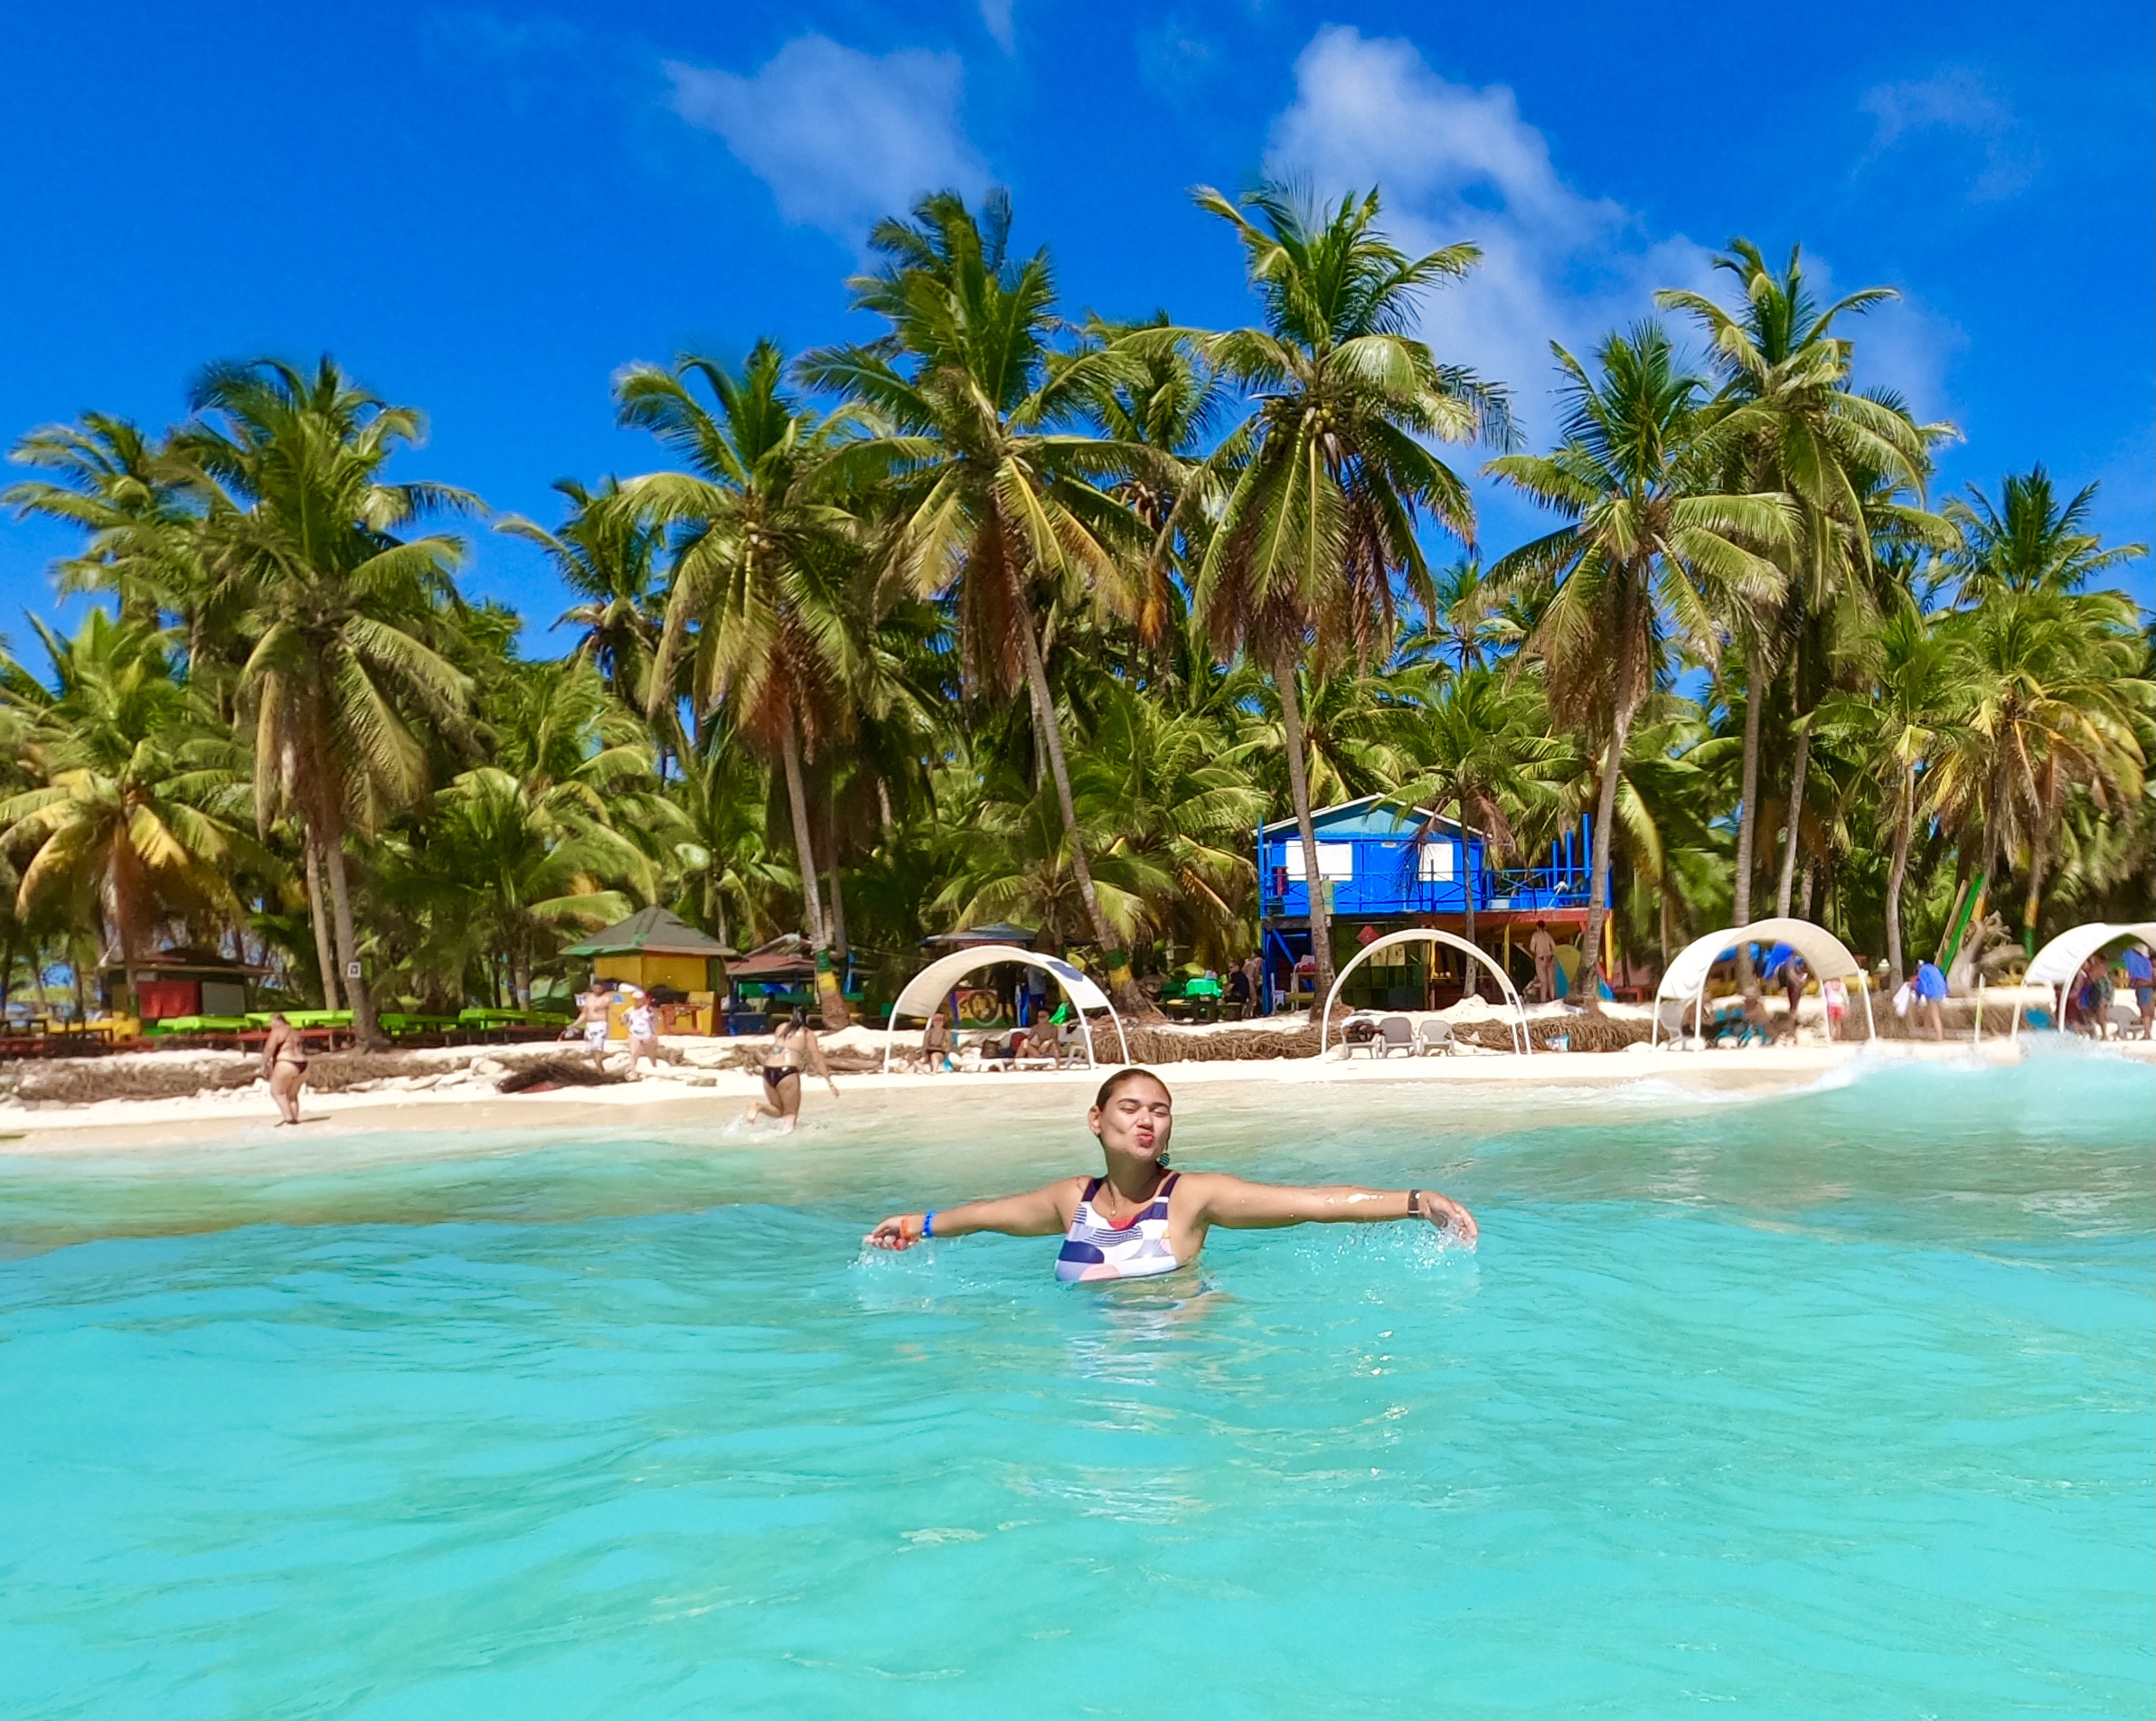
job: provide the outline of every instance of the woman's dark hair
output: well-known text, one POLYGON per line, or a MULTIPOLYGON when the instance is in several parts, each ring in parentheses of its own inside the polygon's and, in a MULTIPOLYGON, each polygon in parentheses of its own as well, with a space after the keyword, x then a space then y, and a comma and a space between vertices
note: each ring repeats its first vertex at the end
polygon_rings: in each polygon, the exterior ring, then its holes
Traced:
POLYGON ((1164 1093, 1169 1091, 1164 1081, 1150 1069, 1138 1067, 1126 1067, 1113 1073, 1104 1081, 1097 1092, 1094 1104, 1096 1108, 1105 1108, 1122 1087, 1137 1079, 1150 1080, 1162 1086, 1164 1093))

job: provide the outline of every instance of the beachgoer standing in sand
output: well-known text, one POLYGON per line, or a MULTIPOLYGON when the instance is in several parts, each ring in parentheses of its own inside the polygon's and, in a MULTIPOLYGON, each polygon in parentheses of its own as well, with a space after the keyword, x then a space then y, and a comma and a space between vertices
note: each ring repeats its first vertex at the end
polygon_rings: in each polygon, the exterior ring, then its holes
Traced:
POLYGON ((281 1114, 276 1127, 299 1124, 299 1096, 306 1081, 308 1058, 302 1037, 280 1011, 270 1016, 270 1027, 261 1049, 261 1073, 281 1114))
POLYGON ((567 1036, 580 1037, 595 1067, 603 1067, 608 1033, 612 992, 604 989, 596 988, 578 995, 579 1013, 567 1036))
POLYGON ((1435 1190, 1385 1190, 1351 1185, 1313 1187, 1255 1183, 1224 1173, 1169 1171, 1172 1099, 1165 1085, 1150 1071, 1128 1067, 1111 1076, 1099 1089, 1087 1119, 1104 1152, 1106 1175, 1065 1177, 1030 1193, 886 1218, 862 1241, 872 1247, 901 1251, 927 1239, 981 1232, 1064 1237, 1055 1269, 1059 1280, 1073 1283, 1149 1277, 1188 1267, 1197 1259, 1210 1228, 1272 1228, 1304 1223, 1415 1221, 1430 1223, 1471 1244, 1478 1231, 1468 1209, 1435 1190))
POLYGON ((628 1072, 635 1077, 642 1059, 648 1058, 655 1069, 662 1067, 656 1025, 649 994, 639 988, 632 986, 623 989, 627 1006, 625 1015, 628 1047, 628 1072))
POLYGON ((1944 1039, 1943 1002, 1947 996, 1947 983, 1944 973, 1935 963, 1925 960, 1920 962, 1913 983, 1913 996, 1923 1011, 1934 1040, 1944 1039))
POLYGON ((2133 944, 2123 952, 2123 964, 2126 979, 2133 992, 2139 1015, 2141 1037, 2145 1040, 2151 1039, 2151 1026, 2156 1023, 2156 965, 2144 945, 2133 944))
POLYGON ((1557 999, 1556 980, 1557 945, 1544 921, 1538 919, 1530 944, 1530 952, 1535 966, 1537 1002, 1551 1002, 1557 999))
POLYGON ((1848 996, 1846 983, 1839 978, 1822 982, 1821 990, 1828 1039, 1832 1040, 1839 1039, 1841 1026, 1847 1012, 1848 996))
POLYGON ((741 1123, 752 1125, 767 1114, 780 1120, 780 1133, 790 1133, 797 1125, 802 1097, 802 1077, 805 1069, 823 1077, 834 1098, 839 1095, 815 1034, 807 1024, 804 1012, 797 1009, 777 1025, 761 1068, 761 1092, 742 1116, 741 1123))

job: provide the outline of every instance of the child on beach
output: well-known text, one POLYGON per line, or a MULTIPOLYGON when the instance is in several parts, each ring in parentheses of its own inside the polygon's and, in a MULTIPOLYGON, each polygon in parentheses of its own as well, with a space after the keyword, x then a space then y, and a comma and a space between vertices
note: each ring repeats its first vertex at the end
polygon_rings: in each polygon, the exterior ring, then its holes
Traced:
POLYGON ((1825 1017, 1827 1037, 1831 1040, 1839 1039, 1841 1025, 1847 1012, 1848 998, 1846 983, 1839 978, 1822 982, 1821 992, 1825 1017))

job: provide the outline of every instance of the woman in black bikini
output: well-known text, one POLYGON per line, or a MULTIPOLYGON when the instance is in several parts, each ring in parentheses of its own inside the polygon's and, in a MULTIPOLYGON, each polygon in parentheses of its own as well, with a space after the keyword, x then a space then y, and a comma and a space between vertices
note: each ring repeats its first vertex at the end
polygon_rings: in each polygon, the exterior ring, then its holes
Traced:
POLYGON ((742 1124, 755 1124, 767 1115, 780 1119, 780 1134, 791 1133, 797 1124, 801 1101, 801 1080, 805 1068, 823 1077, 835 1098, 838 1093, 814 1033, 806 1024, 804 1013, 797 1010, 777 1029, 761 1069, 762 1090, 742 1117, 742 1124))
POLYGON ((283 1011, 271 1014, 269 1030, 261 1049, 261 1072, 281 1113, 277 1127, 300 1123, 298 1099, 306 1080, 307 1056, 302 1037, 288 1022, 283 1011))

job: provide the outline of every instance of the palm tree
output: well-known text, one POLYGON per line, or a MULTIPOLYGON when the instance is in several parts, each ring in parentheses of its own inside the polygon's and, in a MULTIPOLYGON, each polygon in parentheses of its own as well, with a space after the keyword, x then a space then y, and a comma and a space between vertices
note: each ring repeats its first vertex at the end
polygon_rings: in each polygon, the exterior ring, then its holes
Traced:
POLYGON ((1891 855, 1886 881, 1884 909, 1889 974, 1896 989, 1906 978, 1901 910, 1916 821, 1923 805, 1922 783, 1942 738, 1963 719, 1969 704, 1967 688, 1973 666, 1965 660, 1963 638, 1952 617, 1926 617, 1912 597, 1904 595, 1883 616, 1869 643, 1866 690, 1839 694, 1826 710, 1831 722, 1867 738, 1873 772, 1889 786, 1892 803, 1891 855))
POLYGON ((2085 530, 2100 484, 2092 481, 2062 506, 2057 503, 2049 473, 2040 462, 2026 475, 2009 475, 2002 480, 2001 502, 1997 506, 1975 485, 1967 486, 1967 498, 1950 501, 1942 511, 1959 533, 1959 542, 1944 560, 1958 579, 1963 598, 1972 602, 1998 592, 2079 593, 2095 577, 2148 553, 2148 547, 2139 543, 2105 548, 2097 535, 2085 530))
POLYGON ((574 479, 559 480, 553 487, 571 506, 561 526, 551 532, 522 516, 505 516, 495 529, 537 545, 547 557, 558 577, 579 597, 554 624, 580 629, 572 657, 598 665, 611 696, 637 710, 646 709, 651 700, 650 672, 658 643, 658 626, 652 609, 663 536, 639 511, 626 502, 619 481, 608 475, 594 492, 574 479))
POLYGON ((1195 193, 1200 206, 1233 225, 1244 246, 1247 276, 1266 311, 1266 324, 1217 334, 1201 343, 1205 359, 1252 399, 1251 411, 1209 463, 1208 484, 1190 486, 1192 498, 1218 498, 1218 513, 1193 580, 1192 605, 1219 651, 1246 652, 1269 673, 1280 702, 1289 785, 1304 852, 1318 995, 1329 995, 1332 973, 1330 921, 1317 858, 1297 672, 1306 651, 1323 666, 1345 654, 1362 663, 1391 643, 1396 577, 1430 607, 1428 571, 1416 530, 1424 512, 1464 542, 1473 536, 1473 508, 1464 483, 1418 439, 1511 441, 1510 414, 1503 390, 1436 358, 1408 332, 1425 288, 1464 276, 1480 257, 1473 245, 1455 245, 1411 259, 1380 231, 1378 192, 1322 212, 1271 183, 1236 203, 1207 187, 1195 193))
MULTIPOLYGON (((774 343, 758 342, 739 375, 711 359, 685 356, 672 369, 633 365, 616 385, 622 422, 648 428, 692 469, 632 479, 624 492, 649 519, 679 529, 647 710, 655 721, 683 660, 688 659, 692 702, 700 718, 726 702, 735 732, 764 759, 782 764, 802 883, 805 936, 819 955, 828 951, 834 933, 818 888, 804 761, 852 726, 844 691, 855 653, 851 622, 859 566, 855 522, 835 497, 828 457, 837 423, 803 409, 785 389, 786 361, 774 343), (692 390, 691 381, 701 381, 713 400, 708 408, 692 390)), ((826 958, 819 963, 819 997, 827 1024, 835 1030, 851 1019, 826 958)))
MULTIPOLYGON (((1930 443, 1952 432, 1944 426, 1920 428, 1892 400, 1856 392, 1849 383, 1851 342, 1833 332, 1836 320, 1898 297, 1890 287, 1866 287, 1821 310, 1805 286, 1800 248, 1793 248, 1784 272, 1775 276, 1754 244, 1738 237, 1715 263, 1742 283, 1743 303, 1733 312, 1690 290, 1662 290, 1654 296, 1659 307, 1689 312, 1708 333, 1722 385, 1717 404, 1730 416, 1722 438, 1732 457, 1724 488, 1756 493, 1782 491, 1796 506, 1796 530, 1778 560, 1788 604, 1767 615, 1755 599, 1727 619, 1745 658, 1745 736, 1736 870, 1736 917, 1748 919, 1758 792, 1759 727, 1772 661, 1811 618, 1823 616, 1842 598, 1865 594, 1874 518, 1893 508, 1892 492, 1923 489, 1930 443)), ((1809 729, 1799 723, 1775 911, 1788 915, 1810 740, 1809 729)))
POLYGON ((361 964, 344 844, 348 834, 376 829, 390 811, 421 798, 432 785, 427 748, 414 723, 422 718, 453 738, 464 734, 470 683, 432 644, 443 610, 457 602, 451 575, 463 552, 459 541, 443 534, 404 539, 396 534, 427 514, 475 508, 468 494, 433 483, 386 483, 382 470, 397 450, 421 437, 421 416, 365 392, 325 356, 311 375, 275 360, 210 366, 191 393, 195 418, 173 439, 203 513, 204 559, 240 596, 240 633, 249 647, 240 687, 253 713, 256 814, 264 823, 294 809, 305 828, 311 899, 320 928, 316 864, 327 873, 335 951, 361 1043, 382 1045, 361 964))
POLYGON ((888 562, 921 595, 955 591, 959 648, 970 687, 1000 697, 1024 687, 1059 810, 1071 876, 1120 1004, 1146 1010, 1129 976, 1126 954, 1096 889, 1048 671, 1043 631, 1058 601, 1068 590, 1142 612, 1146 528, 1116 492, 1133 473, 1172 483, 1173 464, 1144 443, 1095 435, 1088 425, 1107 383, 1131 374, 1134 359, 1125 342, 1059 353, 1052 270, 1045 250, 1020 261, 1010 255, 1008 194, 993 192, 977 219, 956 193, 937 193, 916 205, 911 221, 883 221, 870 236, 885 266, 852 281, 855 307, 883 317, 890 332, 879 341, 811 353, 801 366, 808 382, 849 396, 861 407, 868 430, 837 462, 851 480, 882 490, 894 516, 888 562))
POLYGON ((87 536, 80 551, 53 564, 60 591, 110 593, 118 601, 120 616, 144 626, 155 626, 170 616, 183 630, 188 677, 198 691, 208 695, 221 679, 212 675, 212 657, 232 627, 231 594, 203 564, 199 508, 186 493, 184 466, 130 419, 87 411, 76 425, 42 427, 24 437, 12 452, 13 460, 52 475, 19 483, 0 495, 1 503, 77 528, 87 536))
POLYGON ((119 951, 129 1001, 137 995, 136 963, 157 922, 174 914, 210 915, 235 924, 244 917, 231 880, 236 861, 259 858, 232 821, 246 814, 245 760, 170 672, 164 638, 154 630, 92 610, 71 641, 35 623, 52 663, 52 690, 9 664, 7 701, 32 720, 26 752, 40 782, 0 800, 0 848, 29 854, 16 889, 15 913, 26 918, 48 904, 67 900, 77 924, 94 919, 119 951))
MULTIPOLYGON (((1426 804, 1437 814, 1450 810, 1460 824, 1482 834, 1488 860, 1501 860, 1517 846, 1513 821, 1541 791, 1532 768, 1548 757, 1547 706, 1531 682, 1476 664, 1448 679, 1424 701, 1407 747, 1417 775, 1398 790, 1398 799, 1410 805, 1426 804)), ((1475 944, 1476 878, 1464 876, 1464 936, 1475 944)), ((1468 990, 1480 994, 1480 969, 1470 964, 1468 990)))
POLYGON ((1965 648, 1967 714, 1947 735, 1935 766, 1937 805, 1970 838, 1963 855, 1980 875, 1996 883, 2017 857, 2027 855, 2024 941, 2034 942, 2049 845, 2068 796, 2079 791, 2102 813, 2116 814, 2141 799, 2146 758, 2139 731, 2156 700, 2156 687, 2142 677, 2135 608, 2122 594, 2063 594, 2039 589, 1997 592, 1957 618, 1965 648))
POLYGON ((1553 715, 1603 743, 1581 989, 1596 1008, 1602 923, 1607 912, 1615 802, 1633 719, 1664 672, 1672 635, 1711 653, 1718 620, 1744 601, 1765 602, 1779 589, 1779 572, 1756 548, 1784 548, 1791 539, 1793 505, 1781 493, 1729 494, 1712 487, 1727 459, 1702 421, 1703 381, 1680 369, 1661 325, 1648 321, 1603 343, 1597 381, 1561 345, 1552 348, 1568 380, 1565 442, 1549 456, 1503 455, 1486 469, 1574 522, 1511 552, 1492 569, 1495 582, 1541 588, 1548 603, 1523 651, 1547 664, 1553 715))

